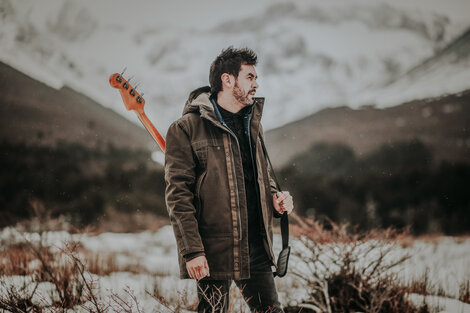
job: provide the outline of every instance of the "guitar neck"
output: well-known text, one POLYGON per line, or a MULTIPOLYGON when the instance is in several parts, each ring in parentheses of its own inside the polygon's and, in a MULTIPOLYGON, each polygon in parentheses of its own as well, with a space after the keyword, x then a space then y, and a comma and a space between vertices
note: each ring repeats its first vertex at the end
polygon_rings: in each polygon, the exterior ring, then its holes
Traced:
POLYGON ((125 80, 122 76, 122 74, 115 73, 110 76, 109 81, 111 86, 118 89, 120 93, 127 110, 131 110, 135 111, 138 117, 144 126, 157 143, 163 152, 165 152, 165 140, 160 134, 152 123, 146 115, 144 111, 144 107, 145 101, 141 95, 130 85, 129 81, 125 80))
POLYGON ((136 112, 138 117, 144 126, 157 143, 163 152, 165 153, 165 141, 164 139, 154 126, 147 116, 144 111, 134 111, 136 112))

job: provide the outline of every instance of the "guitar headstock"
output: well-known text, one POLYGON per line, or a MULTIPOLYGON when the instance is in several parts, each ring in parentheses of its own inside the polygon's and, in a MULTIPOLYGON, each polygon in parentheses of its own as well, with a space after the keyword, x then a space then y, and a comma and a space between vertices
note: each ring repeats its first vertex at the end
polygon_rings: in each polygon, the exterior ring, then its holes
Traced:
POLYGON ((128 111, 129 110, 134 110, 142 113, 145 102, 144 98, 138 93, 122 75, 123 74, 115 73, 110 76, 109 81, 111 86, 119 90, 123 101, 128 111))

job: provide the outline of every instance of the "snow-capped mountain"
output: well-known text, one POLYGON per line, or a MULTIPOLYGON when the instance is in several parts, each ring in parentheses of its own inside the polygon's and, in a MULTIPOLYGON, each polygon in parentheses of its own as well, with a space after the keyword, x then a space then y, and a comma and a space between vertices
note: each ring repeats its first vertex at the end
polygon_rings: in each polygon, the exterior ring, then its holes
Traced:
POLYGON ((443 58, 425 75, 414 75, 412 69, 447 50, 470 26, 470 1, 464 0, 440 1, 436 0, 396 1, 387 0, 281 1, 258 1, 254 4, 246 0, 230 4, 206 0, 195 3, 165 0, 133 2, 133 7, 127 2, 119 0, 86 1, 60 0, 28 1, 1 0, 0 5, 0 60, 55 88, 67 85, 135 121, 134 115, 126 111, 117 92, 108 86, 108 76, 127 67, 126 77, 135 76, 133 83, 140 82, 139 90, 145 92, 146 108, 149 116, 163 133, 171 122, 179 116, 189 91, 200 86, 208 84, 208 69, 213 58, 226 46, 249 46, 257 52, 260 58, 258 69, 260 88, 258 94, 268 98, 268 106, 264 114, 264 124, 266 129, 290 122, 325 107, 344 105, 357 106, 374 103, 383 106, 396 105, 406 100, 457 92, 470 88, 470 63, 467 56, 458 54, 451 60, 443 58))
POLYGON ((356 98, 355 103, 374 102, 381 107, 391 106, 398 103, 426 97, 439 97, 446 94, 452 94, 460 90, 464 90, 469 88, 470 76, 470 28, 468 30, 444 48, 437 51, 433 56, 414 67, 399 77, 391 81, 385 86, 377 90, 372 90, 368 93, 364 93, 361 97, 356 98))

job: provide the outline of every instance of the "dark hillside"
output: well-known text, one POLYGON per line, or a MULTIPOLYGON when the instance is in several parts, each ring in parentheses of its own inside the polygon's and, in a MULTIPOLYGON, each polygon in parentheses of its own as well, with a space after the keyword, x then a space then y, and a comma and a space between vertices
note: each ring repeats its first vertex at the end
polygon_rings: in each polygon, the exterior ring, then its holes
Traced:
POLYGON ((115 147, 147 150, 155 148, 151 138, 143 128, 139 127, 113 111, 74 91, 67 87, 57 90, 49 87, 21 73, 7 65, 0 63, 0 140, 6 140, 10 142, 23 142, 27 144, 32 143, 42 145, 55 145, 58 141, 78 143, 90 147, 94 147, 98 145, 112 143, 115 147))
MULTIPOLYGON (((128 215, 133 216, 138 212, 150 213, 166 216, 166 210, 164 200, 164 184, 162 166, 150 160, 150 149, 157 149, 147 132, 113 111, 66 87, 59 90, 53 89, 22 74, 8 66, 0 63, 0 131, 0 228, 33 217, 38 206, 43 207, 51 217, 65 217, 68 222, 80 227, 91 224, 100 226, 102 221, 112 223, 116 216, 128 215)), ((138 228, 131 225, 124 225, 127 229, 138 228)))
POLYGON ((431 148, 436 161, 445 160, 452 162, 470 162, 470 90, 459 94, 445 96, 435 99, 418 100, 396 106, 383 109, 378 109, 371 106, 358 109, 352 109, 347 107, 327 108, 303 119, 270 131, 266 135, 267 146, 276 167, 285 166, 295 155, 306 152, 309 147, 317 142, 340 143, 350 146, 356 154, 361 155, 368 153, 378 148, 383 144, 399 141, 418 139, 431 148))

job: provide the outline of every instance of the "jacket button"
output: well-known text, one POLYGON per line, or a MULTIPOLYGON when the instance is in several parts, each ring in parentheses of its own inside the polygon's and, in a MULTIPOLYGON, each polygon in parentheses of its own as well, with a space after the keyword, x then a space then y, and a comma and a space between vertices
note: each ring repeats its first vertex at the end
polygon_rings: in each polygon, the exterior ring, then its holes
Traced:
POLYGON ((235 262, 234 265, 236 267, 238 267, 238 262, 235 262))

